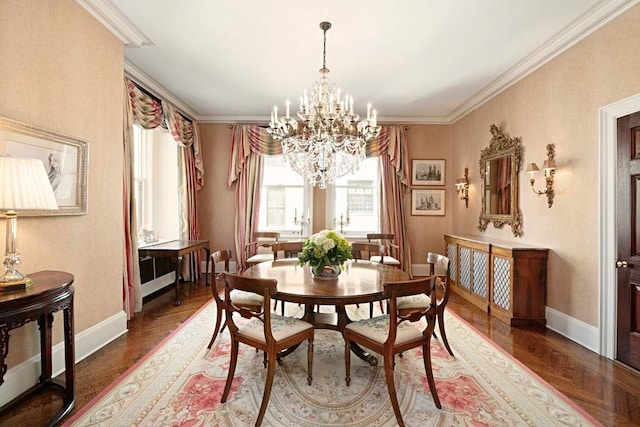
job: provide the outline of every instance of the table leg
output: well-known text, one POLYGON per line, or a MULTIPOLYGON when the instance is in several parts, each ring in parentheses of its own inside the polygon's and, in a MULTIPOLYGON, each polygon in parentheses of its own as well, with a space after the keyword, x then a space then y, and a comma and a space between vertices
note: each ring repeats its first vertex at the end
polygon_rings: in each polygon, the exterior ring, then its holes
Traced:
POLYGON ((181 303, 179 297, 180 277, 181 273, 182 261, 183 257, 179 255, 176 259, 175 281, 175 294, 176 300, 174 305, 178 307, 181 303))
POLYGON ((40 331, 41 369, 41 374, 39 378, 39 382, 42 383, 46 382, 51 379, 52 373, 52 338, 53 316, 52 312, 41 314, 38 319, 38 323, 40 331))
MULTIPOLYGON (((354 342, 351 342, 351 351, 357 356, 361 359, 366 362, 371 366, 376 366, 378 362, 375 356, 367 352, 361 347, 354 342)), ((336 311, 338 315, 338 324, 339 330, 343 332, 347 324, 353 322, 348 316, 344 305, 336 305, 336 311)))
POLYGON ((72 408, 75 401, 75 357, 74 328, 73 305, 73 299, 71 299, 69 306, 64 309, 64 329, 65 351, 65 391, 64 402, 71 405, 68 410, 72 408))
POLYGON ((206 253, 206 258, 205 277, 205 281, 206 287, 210 285, 209 271, 210 259, 210 249, 206 246, 204 249, 206 253))

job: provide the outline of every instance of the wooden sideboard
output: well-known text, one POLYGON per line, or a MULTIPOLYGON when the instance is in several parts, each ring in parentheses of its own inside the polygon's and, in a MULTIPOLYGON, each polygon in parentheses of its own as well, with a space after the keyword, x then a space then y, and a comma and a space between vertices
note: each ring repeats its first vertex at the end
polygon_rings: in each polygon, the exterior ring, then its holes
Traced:
POLYGON ((545 326, 546 280, 548 249, 512 242, 507 242, 479 236, 445 234, 445 252, 450 260, 449 271, 449 278, 453 291, 492 315, 512 326, 533 325, 545 326))

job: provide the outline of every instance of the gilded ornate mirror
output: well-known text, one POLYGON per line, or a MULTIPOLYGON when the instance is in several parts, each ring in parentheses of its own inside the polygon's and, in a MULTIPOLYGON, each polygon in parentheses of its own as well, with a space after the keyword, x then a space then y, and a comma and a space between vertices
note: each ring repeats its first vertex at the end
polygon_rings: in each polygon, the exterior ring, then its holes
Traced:
POLYGON ((522 235, 521 214, 518 201, 518 172, 520 168, 521 146, 520 138, 508 138, 495 124, 491 124, 490 129, 492 136, 489 146, 481 151, 480 164, 480 175, 482 179, 482 204, 478 227, 480 231, 486 230, 488 223, 492 222, 495 228, 500 228, 505 224, 510 224, 515 237, 522 235))

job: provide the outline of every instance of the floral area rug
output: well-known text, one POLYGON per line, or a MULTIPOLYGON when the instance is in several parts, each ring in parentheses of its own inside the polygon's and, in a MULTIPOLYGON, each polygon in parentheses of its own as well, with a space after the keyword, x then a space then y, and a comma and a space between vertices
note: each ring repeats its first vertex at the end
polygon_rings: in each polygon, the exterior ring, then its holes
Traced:
MULTIPOLYGON (((230 349, 228 330, 220 335, 211 350, 207 350, 215 318, 215 302, 204 306, 153 351, 64 424, 71 426, 253 426, 263 395, 265 372, 262 354, 249 347, 241 345, 232 391, 226 404, 220 403, 228 370, 230 349)), ((406 426, 583 426, 600 424, 529 370, 478 333, 475 329, 449 311, 445 314, 447 335, 455 357, 451 357, 438 339, 432 339, 432 361, 436 385, 443 409, 435 408, 425 375, 421 349, 415 349, 396 359, 395 376, 396 390, 406 426)), ((306 343, 284 359, 277 367, 271 395, 263 426, 397 426, 388 395, 381 356, 378 366, 370 366, 352 354, 351 385, 345 386, 344 341, 337 331, 315 330, 313 381, 311 387, 306 382, 306 343)), ((368 304, 349 309, 351 318, 368 317, 368 304)), ((287 303, 288 314, 301 314, 299 305, 287 303)), ((322 311, 330 311, 331 307, 323 307, 322 311)))

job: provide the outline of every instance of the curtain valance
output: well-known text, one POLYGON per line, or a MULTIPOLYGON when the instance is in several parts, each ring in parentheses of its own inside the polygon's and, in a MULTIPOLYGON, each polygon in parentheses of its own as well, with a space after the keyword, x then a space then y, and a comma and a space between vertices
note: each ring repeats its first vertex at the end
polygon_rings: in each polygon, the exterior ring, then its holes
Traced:
POLYGON ((134 122, 135 123, 146 129, 153 129, 160 126, 168 130, 179 145, 183 147, 188 147, 193 146, 193 151, 195 163, 196 181, 199 189, 203 184, 204 170, 199 141, 194 122, 186 118, 170 103, 163 100, 159 100, 145 92, 132 81, 126 78, 126 83, 132 111, 134 122))

